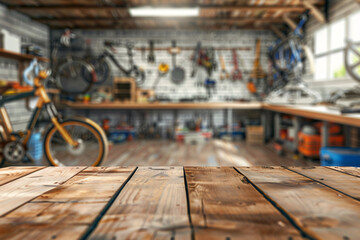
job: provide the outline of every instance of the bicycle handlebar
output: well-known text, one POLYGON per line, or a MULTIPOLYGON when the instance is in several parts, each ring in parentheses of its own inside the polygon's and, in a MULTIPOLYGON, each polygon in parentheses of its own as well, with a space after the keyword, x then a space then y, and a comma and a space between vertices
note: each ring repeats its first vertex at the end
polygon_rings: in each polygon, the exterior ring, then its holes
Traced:
POLYGON ((26 84, 30 86, 32 86, 34 85, 33 81, 31 81, 28 77, 28 76, 33 69, 36 76, 39 74, 39 67, 38 63, 36 59, 33 60, 32 60, 28 67, 24 70, 23 74, 23 78, 26 84))

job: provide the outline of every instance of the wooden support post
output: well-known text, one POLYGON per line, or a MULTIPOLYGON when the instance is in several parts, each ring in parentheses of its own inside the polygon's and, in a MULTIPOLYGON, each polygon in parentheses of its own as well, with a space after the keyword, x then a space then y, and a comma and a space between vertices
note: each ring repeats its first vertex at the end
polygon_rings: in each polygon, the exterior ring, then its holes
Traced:
POLYGON ((275 113, 274 125, 274 129, 275 133, 274 132, 275 139, 280 139, 280 128, 281 122, 280 113, 275 113))
POLYGON ((326 147, 328 146, 329 130, 328 132, 329 123, 327 121, 323 121, 322 132, 321 138, 322 140, 322 147, 326 147))
POLYGON ((303 5, 311 11, 311 13, 319 22, 324 23, 326 22, 325 16, 324 15, 318 8, 308 1, 306 0, 304 0, 303 3, 303 5))
POLYGON ((297 25, 296 24, 295 22, 286 15, 284 15, 283 18, 286 23, 291 27, 291 29, 295 30, 297 25))
POLYGON ((344 125, 343 127, 344 131, 345 143, 345 147, 351 147, 351 127, 347 125, 344 125))
POLYGON ((232 123, 233 125, 232 120, 233 116, 232 112, 233 113, 231 108, 228 108, 227 111, 227 123, 228 127, 227 128, 229 137, 232 139, 232 123))
POLYGON ((278 28, 273 25, 270 25, 270 28, 275 34, 276 35, 283 40, 287 37, 278 29, 278 28))
POLYGON ((300 117, 296 116, 295 117, 293 122, 294 126, 295 134, 293 144, 293 151, 296 152, 297 152, 299 142, 298 138, 298 134, 300 131, 301 125, 301 121, 300 117))

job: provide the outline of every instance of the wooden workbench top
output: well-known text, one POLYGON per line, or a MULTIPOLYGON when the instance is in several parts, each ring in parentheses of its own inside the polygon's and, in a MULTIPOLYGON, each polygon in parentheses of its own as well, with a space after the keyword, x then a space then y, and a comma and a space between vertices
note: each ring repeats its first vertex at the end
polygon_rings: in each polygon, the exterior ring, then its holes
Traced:
POLYGON ((307 106, 285 105, 276 105, 262 104, 262 108, 266 110, 294 115, 311 119, 321 120, 340 124, 349 125, 360 127, 360 114, 354 113, 356 114, 341 114, 339 110, 331 109, 326 106, 307 106))
POLYGON ((10 167, 0 169, 0 239, 168 239, 327 239, 358 239, 360 222, 360 170, 356 168, 336 168, 314 167, 310 168, 280 167, 100 167, 10 167))
POLYGON ((254 110, 263 108, 261 102, 246 102, 242 103, 238 102, 208 102, 186 103, 161 103, 157 102, 153 103, 130 103, 132 102, 126 103, 117 102, 105 103, 82 103, 66 102, 62 104, 66 107, 77 109, 150 109, 148 110, 155 109, 254 109, 254 110))

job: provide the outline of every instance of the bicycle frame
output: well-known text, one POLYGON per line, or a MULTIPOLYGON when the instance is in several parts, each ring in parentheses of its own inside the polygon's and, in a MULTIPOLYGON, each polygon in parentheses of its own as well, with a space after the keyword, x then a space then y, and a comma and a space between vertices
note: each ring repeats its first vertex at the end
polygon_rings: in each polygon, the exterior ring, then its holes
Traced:
POLYGON ((100 59, 107 58, 107 57, 115 64, 118 69, 122 71, 125 75, 129 75, 131 71, 133 65, 133 61, 129 61, 130 65, 130 69, 128 70, 125 69, 117 60, 114 55, 114 54, 109 51, 104 51, 104 53, 98 58, 100 59))
POLYGON ((40 115, 40 114, 44 107, 50 117, 52 122, 58 130, 67 143, 68 143, 75 147, 79 144, 71 138, 69 134, 61 125, 59 121, 59 115, 55 107, 48 96, 44 87, 38 83, 40 79, 34 78, 35 86, 34 90, 23 92, 18 94, 6 95, 0 100, 0 115, 4 132, 3 137, 4 141, 16 141, 15 133, 13 131, 9 116, 4 105, 6 103, 22 99, 29 97, 38 97, 36 107, 28 123, 22 143, 25 147, 34 129, 40 115))

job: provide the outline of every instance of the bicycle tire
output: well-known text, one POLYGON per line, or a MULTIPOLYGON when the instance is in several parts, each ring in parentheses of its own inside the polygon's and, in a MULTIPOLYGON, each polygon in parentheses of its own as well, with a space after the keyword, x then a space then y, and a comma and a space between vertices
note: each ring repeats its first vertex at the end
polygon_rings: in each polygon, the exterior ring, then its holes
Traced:
MULTIPOLYGON (((111 71, 109 63, 103 58, 98 58, 100 59, 96 59, 90 60, 90 63, 94 68, 96 76, 96 81, 93 83, 96 85, 100 85, 107 81, 109 78, 111 74, 111 71)), ((85 71, 87 70, 85 68, 83 72, 82 71, 83 78, 87 81, 91 81, 91 74, 89 77, 89 71, 85 71)))
POLYGON ((108 151, 108 144, 106 136, 104 132, 98 124, 91 120, 86 118, 76 118, 64 120, 60 124, 61 126, 68 130, 69 134, 77 133, 72 136, 77 141, 83 144, 76 149, 73 148, 66 143, 58 132, 58 130, 54 125, 49 128, 44 137, 44 155, 48 162, 53 166, 98 166, 107 157, 108 151), (73 132, 68 129, 74 126, 79 126, 89 131, 87 132, 73 132), (91 144, 94 139, 98 145, 98 152, 95 144, 91 144), (60 156, 63 158, 59 160, 60 156), (89 160, 93 158, 95 160, 89 160), (87 142, 85 143, 84 138, 87 142))
POLYGON ((96 74, 94 69, 92 65, 82 60, 76 59, 71 59, 73 60, 68 60, 60 64, 57 69, 55 77, 57 86, 63 93, 68 94, 83 94, 89 91, 96 80, 96 74), (85 81, 82 73, 86 70, 89 71, 87 75, 91 77, 91 80, 85 81))

